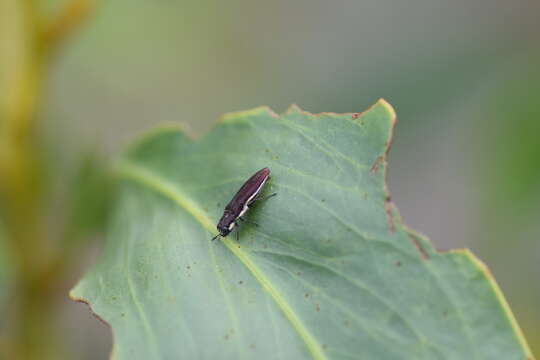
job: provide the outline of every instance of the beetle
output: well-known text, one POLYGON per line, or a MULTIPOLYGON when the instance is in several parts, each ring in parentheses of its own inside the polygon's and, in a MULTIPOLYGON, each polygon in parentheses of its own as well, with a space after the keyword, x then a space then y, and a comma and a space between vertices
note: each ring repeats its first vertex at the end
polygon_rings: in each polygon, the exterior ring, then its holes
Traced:
POLYGON ((238 220, 247 221, 242 217, 256 200, 262 200, 276 195, 276 192, 263 198, 258 197, 259 194, 269 178, 270 172, 269 168, 265 167, 254 174, 244 183, 225 208, 223 214, 216 227, 219 233, 214 238, 213 236, 212 241, 220 237, 226 237, 231 233, 235 226, 238 226, 238 220))

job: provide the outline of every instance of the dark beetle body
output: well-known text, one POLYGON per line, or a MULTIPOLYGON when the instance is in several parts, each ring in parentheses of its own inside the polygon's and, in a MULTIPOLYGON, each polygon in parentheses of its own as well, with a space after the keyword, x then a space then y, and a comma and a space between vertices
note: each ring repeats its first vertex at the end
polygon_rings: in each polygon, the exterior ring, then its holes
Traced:
POLYGON ((267 168, 263 168, 250 177, 242 186, 227 205, 221 218, 217 225, 219 233, 214 239, 219 236, 226 237, 233 229, 235 225, 237 225, 236 221, 248 210, 250 205, 256 200, 256 197, 260 192, 266 182, 269 178, 270 170, 267 168))

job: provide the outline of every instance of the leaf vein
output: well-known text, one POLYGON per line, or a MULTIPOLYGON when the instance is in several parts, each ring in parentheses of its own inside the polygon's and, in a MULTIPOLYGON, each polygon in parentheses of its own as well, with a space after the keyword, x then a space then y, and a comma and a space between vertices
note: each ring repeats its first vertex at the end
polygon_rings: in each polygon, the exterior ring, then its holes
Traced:
MULTIPOLYGON (((326 360, 327 358, 321 346, 301 321, 280 292, 267 278, 261 270, 255 265, 246 252, 238 248, 236 244, 229 239, 226 238, 221 241, 244 264, 261 286, 272 298, 296 331, 305 344, 314 359, 319 360, 326 360)), ((201 208, 175 185, 146 169, 137 165, 124 162, 119 166, 118 170, 122 176, 138 183, 144 185, 168 198, 191 214, 201 225, 209 231, 214 231, 214 226, 210 219, 201 208)))

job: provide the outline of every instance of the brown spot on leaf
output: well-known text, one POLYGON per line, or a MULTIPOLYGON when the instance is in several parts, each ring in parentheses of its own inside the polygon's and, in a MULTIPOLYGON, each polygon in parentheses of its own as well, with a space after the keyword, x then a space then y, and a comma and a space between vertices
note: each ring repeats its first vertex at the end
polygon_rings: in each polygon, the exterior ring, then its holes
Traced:
POLYGON ((316 311, 319 312, 320 310, 320 305, 318 304, 316 304, 316 311))
POLYGON ((394 264, 399 267, 402 265, 400 261, 398 261, 394 264))
POLYGON ((370 174, 374 174, 377 173, 381 164, 384 160, 384 156, 378 156, 374 163, 373 164, 370 170, 370 174))
POLYGON ((305 298, 307 298, 309 297, 309 293, 305 293, 304 297, 305 295, 305 298))
POLYGON ((77 298, 70 296, 74 301, 87 305, 89 309, 93 316, 97 318, 97 319, 108 327, 112 332, 112 326, 106 321, 102 318, 96 313, 95 313, 90 304, 87 300, 81 298, 77 298))
POLYGON ((358 118, 360 115, 360 113, 353 113, 352 115, 352 119, 358 119, 358 118))
POLYGON ((390 196, 388 196, 385 200, 384 206, 388 225, 391 232, 395 232, 395 226, 392 212, 393 208, 393 204, 392 204, 390 196))
POLYGON ((424 248, 422 246, 420 242, 416 237, 411 234, 409 234, 409 238, 410 238, 413 244, 416 248, 424 260, 429 260, 430 258, 428 254, 424 248))

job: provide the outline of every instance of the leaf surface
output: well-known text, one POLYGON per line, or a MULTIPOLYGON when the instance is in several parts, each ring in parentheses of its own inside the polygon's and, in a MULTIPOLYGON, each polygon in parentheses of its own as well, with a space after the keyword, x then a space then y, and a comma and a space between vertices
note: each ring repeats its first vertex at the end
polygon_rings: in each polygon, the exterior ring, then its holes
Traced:
POLYGON ((482 264, 466 250, 438 254, 427 240, 404 226, 391 201, 385 181, 388 149, 395 120, 393 109, 383 99, 363 114, 309 114, 294 106, 279 117, 266 107, 227 115, 216 128, 200 140, 193 141, 177 128, 162 128, 148 135, 131 147, 119 165, 121 182, 108 233, 108 241, 101 259, 72 292, 72 297, 90 303, 94 311, 112 326, 115 339, 115 359, 493 359, 525 359, 531 356, 509 309, 495 283, 482 264), (267 166, 273 171, 263 193, 278 192, 277 196, 255 204, 246 217, 260 226, 243 223, 238 243, 234 234, 220 241, 210 242, 224 207, 244 181, 256 171, 267 166))

